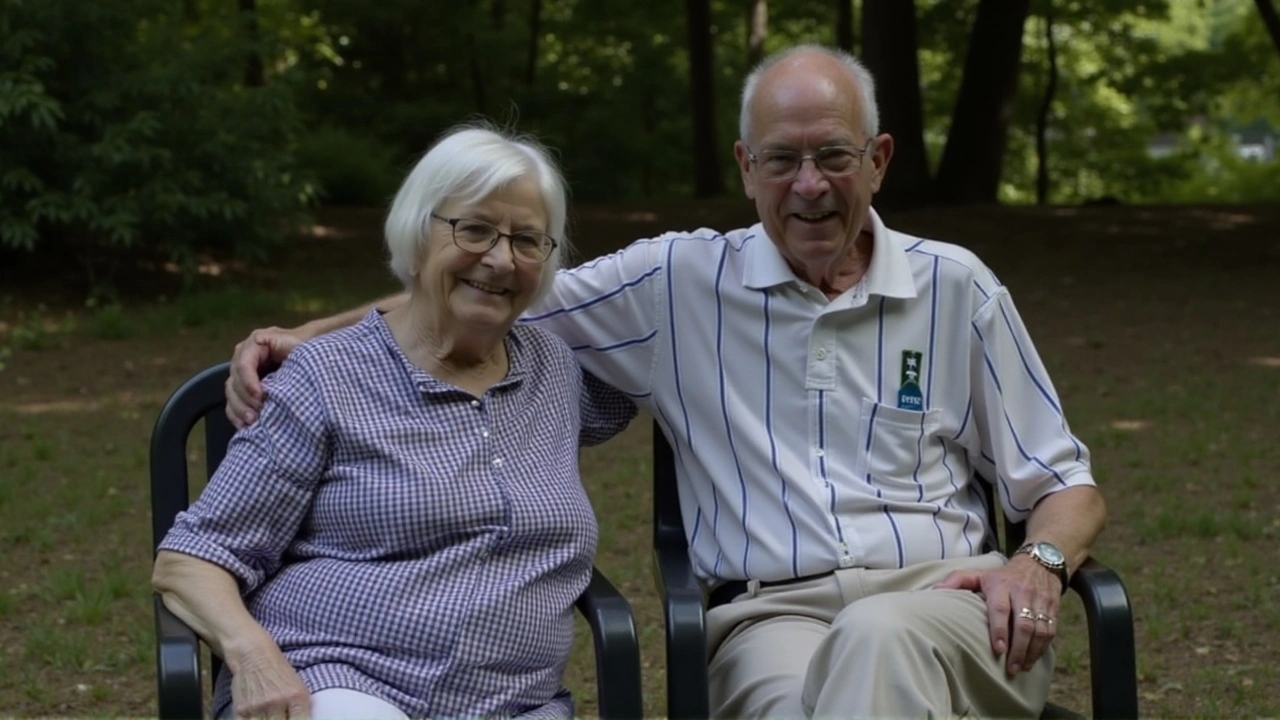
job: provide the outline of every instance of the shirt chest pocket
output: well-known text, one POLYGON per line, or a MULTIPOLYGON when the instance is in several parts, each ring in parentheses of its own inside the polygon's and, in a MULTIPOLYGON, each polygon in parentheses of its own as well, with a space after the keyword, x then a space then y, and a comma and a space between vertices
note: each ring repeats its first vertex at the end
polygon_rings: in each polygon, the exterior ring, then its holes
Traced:
POLYGON ((937 436, 942 419, 942 411, 936 408, 923 411, 907 410, 864 399, 859 423, 858 446, 855 463, 857 479, 878 497, 900 503, 934 503, 954 489, 944 446, 937 436))

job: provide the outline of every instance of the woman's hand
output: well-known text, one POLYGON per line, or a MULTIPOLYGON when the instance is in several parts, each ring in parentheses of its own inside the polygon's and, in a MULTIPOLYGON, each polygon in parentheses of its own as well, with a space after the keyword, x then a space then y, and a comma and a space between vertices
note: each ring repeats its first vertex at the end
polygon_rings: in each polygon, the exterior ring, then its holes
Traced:
POLYGON ((228 653, 227 664, 233 674, 231 690, 233 707, 237 718, 260 718, 296 720, 310 717, 310 691, 273 641, 268 637, 259 639, 246 649, 228 653))

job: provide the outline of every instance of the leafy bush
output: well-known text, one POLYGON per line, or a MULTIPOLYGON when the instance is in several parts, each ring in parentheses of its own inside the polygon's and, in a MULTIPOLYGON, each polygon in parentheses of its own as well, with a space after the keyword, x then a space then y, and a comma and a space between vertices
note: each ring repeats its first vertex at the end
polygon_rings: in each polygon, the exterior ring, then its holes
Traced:
POLYGON ((71 251, 90 271, 122 249, 156 250, 190 271, 198 251, 209 249, 259 255, 302 217, 311 195, 310 185, 291 160, 290 141, 299 124, 286 77, 277 77, 264 87, 248 87, 241 81, 252 45, 231 11, 223 18, 206 18, 199 28, 187 26, 172 3, 161 0, 0 0, 0 85, 0 197, 0 245, 29 250, 48 243, 71 251))
POLYGON ((405 172, 397 160, 395 151, 372 136, 359 135, 344 129, 326 126, 305 135, 300 139, 297 149, 297 160, 301 168, 315 178, 319 197, 324 203, 346 205, 388 205, 405 172))

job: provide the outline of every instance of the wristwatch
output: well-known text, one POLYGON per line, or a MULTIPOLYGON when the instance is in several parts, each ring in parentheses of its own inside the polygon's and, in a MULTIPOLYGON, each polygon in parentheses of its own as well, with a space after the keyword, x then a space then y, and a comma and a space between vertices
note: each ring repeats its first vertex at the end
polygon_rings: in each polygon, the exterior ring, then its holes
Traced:
POLYGON ((1021 554, 1027 554, 1037 562, 1057 575, 1061 582, 1063 595, 1067 591, 1069 579, 1065 556, 1059 548, 1048 542, 1041 541, 1025 543, 1015 551, 1014 555, 1021 554))

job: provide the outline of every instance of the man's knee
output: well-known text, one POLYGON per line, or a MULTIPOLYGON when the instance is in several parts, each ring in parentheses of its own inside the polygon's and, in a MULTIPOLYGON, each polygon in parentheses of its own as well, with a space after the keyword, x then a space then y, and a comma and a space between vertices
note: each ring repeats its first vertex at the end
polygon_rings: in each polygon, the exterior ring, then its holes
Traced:
POLYGON ((874 595, 856 601, 842 610, 833 623, 830 637, 810 665, 804 693, 805 709, 817 713, 827 712, 846 713, 856 710, 863 713, 923 716, 927 714, 950 714, 964 707, 956 702, 947 652, 941 651, 939 635, 931 630, 939 625, 935 610, 936 598, 924 597, 918 591, 874 595))
POLYGON ((937 608, 918 592, 902 592, 875 595, 860 599, 846 607, 837 617, 832 629, 857 645, 878 647, 908 643, 920 636, 921 629, 933 624, 932 616, 937 608))

